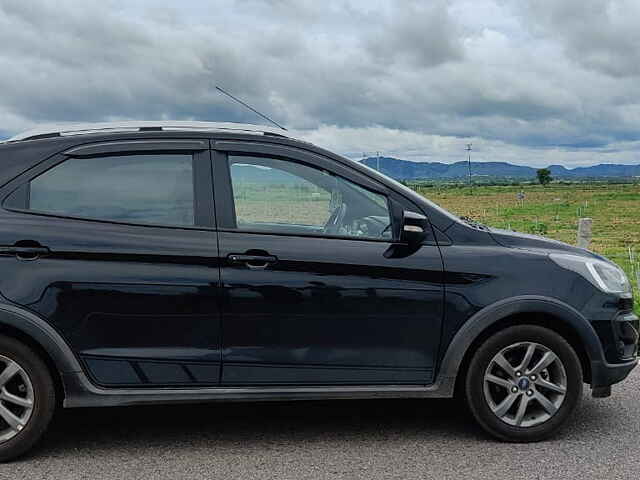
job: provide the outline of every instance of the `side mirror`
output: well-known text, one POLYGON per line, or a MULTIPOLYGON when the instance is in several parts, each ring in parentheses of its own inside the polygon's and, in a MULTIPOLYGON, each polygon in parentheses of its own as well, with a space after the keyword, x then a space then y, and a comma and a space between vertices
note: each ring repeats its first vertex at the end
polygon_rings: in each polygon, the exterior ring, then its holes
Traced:
POLYGON ((401 242, 408 244, 410 246, 418 246, 427 238, 430 226, 427 218, 423 215, 414 212, 404 211, 403 214, 400 237, 401 242))

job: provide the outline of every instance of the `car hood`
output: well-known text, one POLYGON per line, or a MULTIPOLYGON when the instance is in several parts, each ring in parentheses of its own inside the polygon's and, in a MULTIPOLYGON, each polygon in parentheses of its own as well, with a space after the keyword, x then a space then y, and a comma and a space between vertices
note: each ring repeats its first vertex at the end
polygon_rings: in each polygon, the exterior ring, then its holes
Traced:
POLYGON ((565 252, 588 257, 602 259, 602 257, 589 251, 589 250, 570 245, 566 243, 541 236, 528 234, 500 229, 490 228, 489 233, 497 243, 507 247, 525 249, 543 253, 565 252))

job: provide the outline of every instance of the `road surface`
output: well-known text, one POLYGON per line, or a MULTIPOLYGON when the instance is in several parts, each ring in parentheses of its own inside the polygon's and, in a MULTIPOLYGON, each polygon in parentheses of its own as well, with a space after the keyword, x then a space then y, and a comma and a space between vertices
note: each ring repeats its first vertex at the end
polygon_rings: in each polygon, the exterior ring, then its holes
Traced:
POLYGON ((42 445, 26 458, 0 466, 0 479, 174 479, 185 478, 230 479, 304 479, 308 478, 417 479, 602 479, 640 479, 640 370, 636 370, 626 382, 617 386, 609 399, 592 399, 586 393, 581 408, 569 427, 556 439, 538 444, 521 445, 500 443, 488 438, 454 402, 441 400, 387 400, 242 404, 67 410, 59 413, 42 445))

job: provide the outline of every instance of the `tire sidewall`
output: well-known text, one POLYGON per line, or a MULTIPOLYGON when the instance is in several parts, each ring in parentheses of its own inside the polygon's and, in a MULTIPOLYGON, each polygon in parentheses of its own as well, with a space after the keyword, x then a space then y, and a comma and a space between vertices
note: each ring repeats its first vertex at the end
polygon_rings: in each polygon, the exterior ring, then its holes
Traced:
POLYGON ((476 419, 484 429, 496 437, 505 441, 522 442, 541 441, 555 434, 565 425, 577 408, 582 397, 583 381, 581 364, 573 348, 558 334, 543 327, 528 325, 511 327, 500 332, 487 339, 476 352, 469 365, 465 385, 465 389, 469 406, 476 419), (560 358, 567 375, 567 391, 564 401, 558 410, 550 419, 539 425, 531 427, 519 427, 510 425, 502 421, 491 411, 484 394, 484 374, 494 356, 504 348, 519 342, 533 342, 538 343, 550 349, 560 358))
POLYGON ((24 370, 32 383, 34 399, 33 411, 25 427, 14 437, 0 444, 0 462, 10 460, 22 454, 31 448, 42 436, 49 424, 55 410, 55 389, 47 365, 29 347, 11 338, 0 336, 0 353, 18 363, 24 370))

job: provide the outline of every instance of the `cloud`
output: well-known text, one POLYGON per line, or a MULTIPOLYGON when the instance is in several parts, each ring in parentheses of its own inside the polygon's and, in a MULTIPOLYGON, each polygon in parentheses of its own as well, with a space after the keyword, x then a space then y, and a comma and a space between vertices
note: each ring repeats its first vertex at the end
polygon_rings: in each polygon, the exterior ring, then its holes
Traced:
POLYGON ((640 3, 634 0, 603 1, 599 0, 530 0, 524 3, 521 12, 526 19, 530 29, 534 34, 556 40, 564 48, 569 59, 586 68, 617 77, 638 76, 640 72, 640 30, 636 21, 640 15, 640 3))
POLYGON ((213 90, 216 83, 305 136, 347 154, 380 149, 401 157, 453 161, 468 137, 485 146, 494 158, 510 158, 518 164, 552 160, 557 163, 613 161, 638 162, 635 146, 640 128, 640 104, 637 99, 638 34, 632 26, 635 2, 539 1, 524 4, 495 0, 408 1, 366 0, 235 0, 172 2, 133 0, 84 1, 0 0, 0 123, 0 133, 9 134, 41 122, 163 118, 254 122, 261 120, 213 90))
POLYGON ((375 62, 393 66, 406 62, 409 67, 420 69, 432 67, 448 61, 459 60, 463 57, 462 39, 458 31, 459 26, 449 14, 446 2, 441 1, 423 2, 412 0, 404 2, 400 8, 393 8, 390 14, 382 17, 381 24, 377 26, 378 33, 367 37, 364 42, 365 48, 375 62))
POLYGON ((473 143, 472 160, 481 162, 494 161, 528 165, 538 167, 560 164, 570 167, 602 163, 637 164, 640 153, 640 141, 610 143, 605 146, 601 144, 579 145, 561 145, 545 147, 532 147, 509 144, 499 140, 490 140, 480 137, 470 137, 463 140, 457 137, 434 135, 382 127, 352 128, 342 128, 330 125, 324 125, 309 131, 293 131, 295 135, 313 143, 324 146, 330 150, 342 152, 346 156, 356 160, 366 156, 382 155, 402 158, 407 160, 452 163, 467 160, 466 143, 473 143), (363 151, 362 145, 366 145, 368 149, 363 151))

